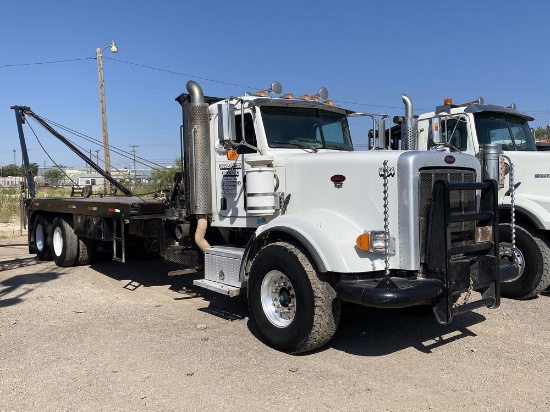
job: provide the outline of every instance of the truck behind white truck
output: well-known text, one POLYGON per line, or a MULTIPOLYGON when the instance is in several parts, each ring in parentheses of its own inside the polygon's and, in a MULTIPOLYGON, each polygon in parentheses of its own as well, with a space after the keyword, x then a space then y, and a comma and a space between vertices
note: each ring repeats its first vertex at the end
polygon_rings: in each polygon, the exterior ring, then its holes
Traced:
MULTIPOLYGON (((478 156, 483 150, 483 146, 489 144, 501 146, 504 153, 501 157, 501 173, 499 184, 500 255, 502 259, 513 260, 519 265, 518 276, 501 284, 502 296, 513 298, 531 298, 543 291, 550 285, 550 165, 548 154, 537 151, 536 143, 528 123, 533 118, 516 110, 515 104, 505 107, 485 103, 480 97, 478 100, 458 105, 453 104, 451 99, 445 99, 444 105, 437 107, 435 111, 422 114, 416 118, 417 150, 444 150, 454 153, 467 153, 478 156), (515 231, 511 226, 515 221, 515 231)), ((392 135, 397 138, 400 134, 400 128, 404 121, 404 117, 396 117, 398 126, 393 128, 392 135)), ((403 99, 406 105, 413 105, 408 97, 404 95, 403 99)))
MULTIPOLYGON (((278 350, 295 353, 314 349, 326 343, 337 330, 342 300, 380 308, 431 305, 439 323, 450 323, 455 315, 480 307, 499 307, 501 280, 516 275, 517 266, 499 259, 498 242, 497 182, 484 178, 480 163, 475 156, 434 151, 354 151, 348 126, 348 110, 334 106, 323 91, 312 97, 271 97, 268 92, 232 98, 206 98, 197 82, 188 82, 188 92, 177 98, 183 109, 182 150, 184 161, 171 190, 162 201, 135 196, 117 182, 125 196, 96 198, 36 199, 32 189, 26 203, 30 225, 29 246, 43 260, 51 258, 61 267, 88 263, 96 244, 113 247, 114 258, 124 261, 129 246, 140 247, 186 266, 204 265, 204 279, 195 280, 196 285, 230 296, 247 291, 251 318, 259 339, 278 350)), ((21 126, 24 118, 46 122, 26 107, 14 106, 23 148, 24 140, 21 126)), ((270 91, 279 92, 276 82, 270 91)), ((101 169, 90 161, 92 168, 101 169)))

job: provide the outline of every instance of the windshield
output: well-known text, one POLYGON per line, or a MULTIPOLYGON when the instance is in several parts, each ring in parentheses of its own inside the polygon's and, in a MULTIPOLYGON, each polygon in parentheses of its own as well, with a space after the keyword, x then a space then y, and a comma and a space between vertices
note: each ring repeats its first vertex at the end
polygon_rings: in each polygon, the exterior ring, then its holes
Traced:
POLYGON ((268 143, 271 148, 298 148, 316 150, 325 148, 330 149, 351 151, 353 148, 346 115, 339 113, 310 108, 262 106, 261 111, 266 135, 268 143))
POLYGON ((528 124, 526 120, 518 116, 509 115, 504 113, 494 113, 482 112, 475 114, 475 123, 479 144, 497 143, 502 144, 502 149, 508 151, 536 151, 535 143, 528 124))

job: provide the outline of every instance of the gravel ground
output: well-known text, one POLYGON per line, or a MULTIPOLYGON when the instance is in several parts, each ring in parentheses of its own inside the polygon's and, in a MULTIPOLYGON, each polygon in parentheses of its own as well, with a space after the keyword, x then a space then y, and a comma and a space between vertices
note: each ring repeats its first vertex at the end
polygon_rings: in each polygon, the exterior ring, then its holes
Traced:
POLYGON ((58 268, 51 262, 38 262, 28 252, 25 237, 0 238, 0 411, 264 411, 346 411, 369 410, 410 411, 449 410, 550 411, 550 330, 548 326, 549 294, 527 301, 504 300, 497 310, 481 309, 460 316, 449 326, 438 325, 434 317, 411 310, 377 310, 345 304, 339 330, 327 346, 309 354, 293 356, 274 351, 256 339, 244 298, 228 298, 196 288, 191 283, 199 275, 167 276, 178 268, 161 260, 140 260, 123 264, 110 261, 108 256, 100 256, 90 267, 58 268))

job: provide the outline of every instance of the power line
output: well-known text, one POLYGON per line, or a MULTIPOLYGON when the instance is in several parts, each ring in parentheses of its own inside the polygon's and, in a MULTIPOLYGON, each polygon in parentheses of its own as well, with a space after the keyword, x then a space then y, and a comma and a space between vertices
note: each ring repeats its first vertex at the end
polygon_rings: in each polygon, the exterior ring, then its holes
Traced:
POLYGON ((53 64, 80 61, 86 60, 95 59, 95 57, 87 57, 85 58, 69 59, 63 60, 49 61, 41 62, 25 63, 5 64, 1 64, 0 67, 19 67, 23 66, 42 65, 53 64))
MULTIPOLYGON (((238 87, 253 89, 261 89, 261 87, 250 86, 213 79, 208 78, 191 74, 156 67, 109 57, 103 57, 107 59, 134 66, 145 68, 152 70, 183 76, 189 77, 215 83, 238 87)), ((37 65, 43 65, 63 63, 88 60, 95 60, 97 56, 95 56, 80 58, 69 59, 50 61, 26 63, 0 64, 0 68, 9 67, 17 67, 37 65)), ((369 104, 370 103, 353 102, 334 100, 335 102, 343 104, 351 104, 355 105, 391 109, 402 109, 402 106, 392 106, 369 104)), ((549 109, 540 109, 536 110, 526 110, 523 112, 527 113, 550 114, 549 109)), ((428 109, 415 108, 414 111, 428 111, 428 109)))
POLYGON ((226 85, 246 88, 255 89, 259 89, 261 88, 227 82, 198 76, 191 74, 174 71, 155 67, 137 63, 130 62, 110 57, 105 57, 103 58, 126 64, 149 69, 163 72, 178 75, 194 78, 207 81, 226 85))
MULTIPOLYGON (((138 63, 131 62, 123 60, 110 57, 103 57, 106 59, 135 66, 163 72, 177 75, 189 77, 215 83, 245 88, 251 89, 255 89, 259 90, 262 87, 257 87, 244 85, 222 81, 199 76, 194 75, 192 74, 179 72, 155 67, 138 63)), ((359 105, 373 107, 395 109, 402 109, 402 107, 378 105, 364 103, 350 102, 333 100, 338 103, 359 105)), ((420 109, 415 109, 418 110, 424 111, 426 110, 420 109)))

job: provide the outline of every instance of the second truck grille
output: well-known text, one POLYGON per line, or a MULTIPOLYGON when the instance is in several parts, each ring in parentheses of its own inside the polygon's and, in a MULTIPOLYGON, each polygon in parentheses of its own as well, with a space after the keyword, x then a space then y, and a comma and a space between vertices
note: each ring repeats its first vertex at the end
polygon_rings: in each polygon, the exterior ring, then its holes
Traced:
MULTIPOLYGON (((421 262, 425 262, 425 256, 428 227, 428 223, 430 216, 430 207, 432 200, 433 185, 438 180, 443 180, 452 183, 468 183, 475 182, 476 178, 475 171, 466 169, 440 169, 424 169, 420 171, 419 184, 419 217, 421 262)), ((450 199, 450 210, 452 214, 474 213, 476 209, 476 204, 475 191, 471 190, 465 191, 452 191, 450 199)), ((459 222, 451 224, 451 246, 459 246, 474 243, 475 223, 471 221, 468 222, 459 222)))

